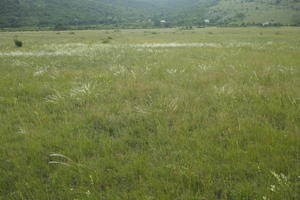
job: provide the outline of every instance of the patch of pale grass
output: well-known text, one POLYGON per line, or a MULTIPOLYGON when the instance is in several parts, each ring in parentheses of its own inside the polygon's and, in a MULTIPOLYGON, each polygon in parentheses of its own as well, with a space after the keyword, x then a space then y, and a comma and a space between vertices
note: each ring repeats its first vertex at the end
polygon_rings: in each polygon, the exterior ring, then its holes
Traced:
POLYGON ((60 92, 56 91, 55 90, 55 94, 49 95, 44 98, 44 100, 48 103, 57 104, 63 101, 64 101, 64 97, 63 96, 60 92))
POLYGON ((131 48, 137 48, 137 51, 144 51, 152 53, 163 53, 168 50, 152 50, 155 48, 184 48, 188 47, 199 48, 232 48, 249 47, 257 49, 261 49, 266 46, 270 46, 274 43, 256 43, 238 42, 230 43, 155 43, 133 44, 108 44, 96 43, 90 44, 80 43, 56 44, 44 46, 42 50, 36 51, 20 51, 4 52, 0 52, 0 56, 33 56, 37 57, 44 56, 90 56, 94 54, 98 55, 105 52, 110 52, 113 50, 131 48))
POLYGON ((75 162, 70 158, 62 154, 54 153, 50 154, 49 155, 50 159, 52 159, 47 163, 50 164, 55 164, 67 166, 69 167, 73 165, 70 164, 75 162))
POLYGON ((91 87, 89 83, 85 83, 87 84, 83 84, 82 86, 76 88, 72 88, 71 91, 70 96, 77 96, 82 94, 86 95, 90 94, 90 89, 91 87))

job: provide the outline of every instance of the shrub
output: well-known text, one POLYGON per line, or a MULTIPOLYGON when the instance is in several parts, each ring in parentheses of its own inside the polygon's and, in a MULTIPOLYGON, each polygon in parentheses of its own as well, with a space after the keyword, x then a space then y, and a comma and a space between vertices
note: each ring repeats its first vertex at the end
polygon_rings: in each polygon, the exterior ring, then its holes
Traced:
POLYGON ((194 28, 191 26, 184 26, 179 28, 181 29, 179 30, 192 30, 194 28))
POLYGON ((239 19, 243 19, 247 16, 243 13, 236 13, 234 17, 239 19))
POLYGON ((109 43, 110 41, 110 40, 114 39, 110 36, 107 37, 103 39, 102 38, 102 43, 109 43))
POLYGON ((53 29, 54 30, 56 31, 67 30, 67 27, 65 25, 61 24, 56 24, 53 29))
POLYGON ((111 41, 107 38, 103 39, 102 38, 102 43, 105 44, 110 42, 111 41))
POLYGON ((19 40, 15 39, 14 42, 16 47, 22 47, 23 46, 23 42, 19 40))

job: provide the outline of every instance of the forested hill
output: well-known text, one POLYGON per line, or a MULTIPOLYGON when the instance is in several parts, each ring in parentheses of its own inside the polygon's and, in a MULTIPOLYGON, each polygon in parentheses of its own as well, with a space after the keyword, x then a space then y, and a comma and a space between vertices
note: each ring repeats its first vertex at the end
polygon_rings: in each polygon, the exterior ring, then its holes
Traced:
POLYGON ((265 23, 271 25, 300 25, 300 0, 0 0, 0 27, 46 26, 69 25, 97 25, 121 27, 131 26, 142 27, 159 27, 200 25, 252 25, 265 23))
POLYGON ((220 0, 218 4, 210 8, 208 16, 214 21, 219 24, 247 24, 245 25, 254 24, 258 24, 262 23, 284 25, 300 25, 300 0, 220 0))

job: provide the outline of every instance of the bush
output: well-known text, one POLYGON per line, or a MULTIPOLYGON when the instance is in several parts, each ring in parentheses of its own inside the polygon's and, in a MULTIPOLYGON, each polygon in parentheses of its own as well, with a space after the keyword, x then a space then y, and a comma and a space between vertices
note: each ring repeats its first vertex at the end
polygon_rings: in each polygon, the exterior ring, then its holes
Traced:
POLYGON ((54 31, 58 31, 67 30, 67 27, 65 25, 61 24, 56 24, 53 29, 54 31))
POLYGON ((194 28, 191 26, 183 26, 185 27, 180 27, 180 30, 192 30, 194 28))
POLYGON ((106 38, 102 39, 102 43, 106 44, 104 43, 110 43, 110 40, 114 39, 110 36, 109 36, 106 38))
POLYGON ((243 13, 236 13, 234 17, 239 19, 243 19, 247 16, 243 13))
POLYGON ((107 38, 103 39, 102 38, 102 43, 105 44, 110 42, 111 41, 107 38))
POLYGON ((22 47, 23 46, 23 42, 19 40, 15 39, 14 42, 16 47, 22 47))

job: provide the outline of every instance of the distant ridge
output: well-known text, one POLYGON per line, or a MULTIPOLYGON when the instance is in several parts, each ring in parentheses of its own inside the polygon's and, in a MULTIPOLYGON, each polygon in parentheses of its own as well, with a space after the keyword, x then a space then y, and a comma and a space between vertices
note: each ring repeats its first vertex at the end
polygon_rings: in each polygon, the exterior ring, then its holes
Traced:
POLYGON ((23 27, 27 26, 34 27, 41 27, 50 26, 59 28, 68 25, 78 26, 87 25, 95 25, 125 28, 130 26, 142 28, 155 27, 188 26, 196 25, 200 26, 207 25, 235 26, 250 25, 300 25, 300 0, 83 0, 0 0, 0 27, 23 27))

